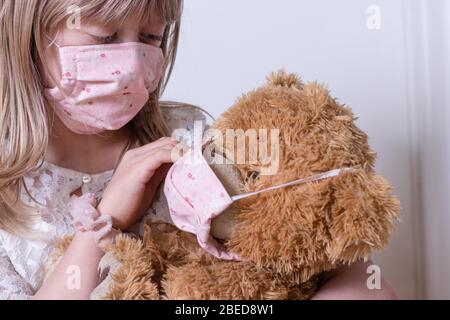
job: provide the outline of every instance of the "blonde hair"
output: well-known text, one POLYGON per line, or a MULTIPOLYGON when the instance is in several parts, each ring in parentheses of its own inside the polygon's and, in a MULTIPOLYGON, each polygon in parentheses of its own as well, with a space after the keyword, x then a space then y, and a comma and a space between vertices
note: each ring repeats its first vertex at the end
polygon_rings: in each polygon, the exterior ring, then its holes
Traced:
POLYGON ((44 61, 44 52, 45 46, 42 40, 42 34, 56 30, 69 18, 68 7, 75 3, 80 9, 82 19, 93 19, 107 23, 120 24, 131 17, 140 21, 148 21, 155 10, 167 24, 162 43, 162 48, 166 58, 164 75, 157 89, 141 112, 128 124, 133 140, 128 148, 149 143, 169 133, 161 113, 159 100, 170 76, 175 60, 179 35, 183 0, 62 0, 58 1, 46 0, 32 0, 22 1, 0 0, 0 71, 0 141, 5 144, 0 151, 0 228, 13 234, 30 235, 30 224, 37 215, 20 201, 21 188, 25 187, 24 176, 35 169, 37 164, 42 160, 48 147, 50 123, 51 116, 48 114, 43 95, 44 85, 38 66, 40 61, 44 61))

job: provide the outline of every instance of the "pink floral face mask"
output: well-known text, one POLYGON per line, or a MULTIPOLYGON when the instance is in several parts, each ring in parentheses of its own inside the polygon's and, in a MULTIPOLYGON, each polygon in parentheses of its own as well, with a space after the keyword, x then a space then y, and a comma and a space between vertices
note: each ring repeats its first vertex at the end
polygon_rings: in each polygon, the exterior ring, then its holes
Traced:
POLYGON ((59 49, 62 72, 61 89, 57 87, 45 90, 46 97, 52 104, 57 115, 68 128, 77 134, 95 134, 103 131, 120 129, 133 119, 146 104, 150 94, 156 90, 162 75, 164 60, 162 49, 151 45, 140 43, 128 43, 101 45, 61 47, 52 41, 59 49))
POLYGON ((232 196, 229 195, 222 183, 211 168, 203 156, 201 152, 196 152, 192 148, 171 167, 165 181, 164 188, 165 195, 167 199, 171 218, 175 225, 182 230, 191 233, 196 234, 199 245, 209 253, 217 258, 227 260, 241 260, 238 256, 230 252, 227 252, 223 246, 212 237, 210 233, 212 220, 220 214, 236 201, 257 195, 261 193, 288 187, 322 180, 334 177, 346 172, 350 172, 355 169, 349 168, 345 168, 333 170, 318 174, 310 177, 299 179, 253 192, 232 196))

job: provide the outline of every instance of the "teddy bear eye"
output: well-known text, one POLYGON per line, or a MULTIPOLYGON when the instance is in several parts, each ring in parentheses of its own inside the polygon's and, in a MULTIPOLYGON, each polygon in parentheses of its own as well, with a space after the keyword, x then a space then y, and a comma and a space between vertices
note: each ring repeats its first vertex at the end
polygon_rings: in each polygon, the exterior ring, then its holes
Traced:
POLYGON ((255 171, 251 171, 247 172, 247 174, 246 181, 250 180, 250 179, 254 181, 252 182, 255 182, 259 176, 259 172, 255 171))

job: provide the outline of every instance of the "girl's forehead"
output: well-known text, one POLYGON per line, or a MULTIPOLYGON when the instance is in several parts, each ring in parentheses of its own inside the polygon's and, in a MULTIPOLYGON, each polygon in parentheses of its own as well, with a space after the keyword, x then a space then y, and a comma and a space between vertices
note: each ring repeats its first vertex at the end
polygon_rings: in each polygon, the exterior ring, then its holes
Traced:
POLYGON ((153 21, 166 23, 170 23, 179 20, 181 16, 182 6, 182 0, 95 0, 79 0, 74 3, 72 0, 72 5, 78 6, 82 19, 95 20, 99 23, 108 23, 121 24, 130 19, 138 21, 142 24, 147 24, 153 21))
POLYGON ((133 18, 132 16, 127 19, 100 19, 92 17, 85 17, 84 20, 84 26, 94 28, 98 28, 119 29, 125 25, 129 25, 138 26, 142 28, 151 27, 151 28, 156 27, 164 26, 168 23, 162 19, 158 17, 151 19, 145 19, 143 18, 139 20, 133 18))

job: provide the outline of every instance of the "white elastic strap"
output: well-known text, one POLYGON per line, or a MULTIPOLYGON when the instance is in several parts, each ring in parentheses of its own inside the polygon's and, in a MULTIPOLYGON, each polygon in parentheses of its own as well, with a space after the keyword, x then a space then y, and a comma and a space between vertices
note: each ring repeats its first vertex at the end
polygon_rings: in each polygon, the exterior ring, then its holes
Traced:
POLYGON ((46 47, 49 48, 53 45, 56 45, 59 49, 60 47, 56 42, 57 38, 59 34, 59 30, 53 40, 46 32, 45 34, 46 38, 50 41, 50 44, 46 47))
POLYGON ((286 183, 279 185, 274 186, 260 190, 233 196, 230 198, 234 201, 236 201, 257 195, 264 192, 275 190, 287 187, 292 186, 314 182, 338 176, 342 173, 346 172, 350 172, 356 170, 353 168, 343 168, 339 169, 335 169, 330 171, 315 175, 309 177, 296 180, 286 183))

